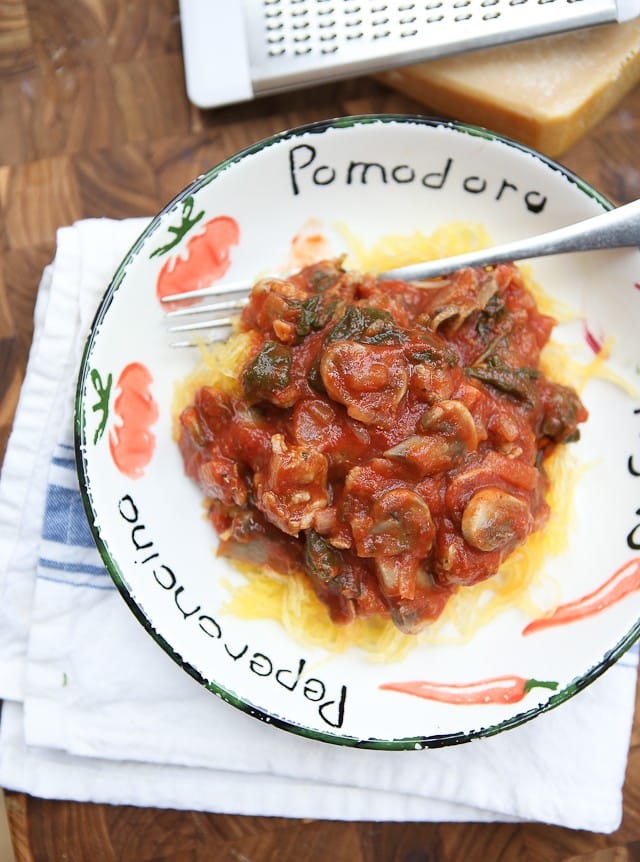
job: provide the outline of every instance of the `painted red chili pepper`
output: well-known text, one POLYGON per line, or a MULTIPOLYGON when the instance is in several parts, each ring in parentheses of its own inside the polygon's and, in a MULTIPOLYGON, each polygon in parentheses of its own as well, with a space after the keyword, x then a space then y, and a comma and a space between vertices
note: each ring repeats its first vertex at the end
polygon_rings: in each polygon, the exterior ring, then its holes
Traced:
POLYGON ((634 558, 623 565, 606 581, 590 593, 558 607, 552 615, 532 621, 522 631, 523 636, 548 627, 566 624, 596 614, 620 600, 629 594, 640 589, 640 558, 634 558))
POLYGON ((112 427, 109 434, 109 447, 114 464, 125 475, 131 478, 141 477, 152 456, 155 448, 155 436, 149 430, 158 417, 158 408, 151 392, 152 377, 147 368, 141 363, 131 363, 124 368, 119 377, 116 386, 118 392, 113 409, 120 422, 112 427))
POLYGON ((469 683, 455 683, 451 684, 423 681, 392 682, 381 684, 380 689, 392 690, 435 701, 452 704, 509 704, 521 701, 531 689, 538 687, 554 690, 558 688, 558 682, 524 678, 520 676, 506 675, 469 683))
POLYGON ((168 258, 159 273, 156 285, 156 292, 158 299, 167 296, 205 287, 224 276, 230 265, 230 248, 239 242, 239 227, 236 221, 228 216, 219 216, 206 222, 201 231, 190 238, 186 247, 186 255, 175 254, 168 258))

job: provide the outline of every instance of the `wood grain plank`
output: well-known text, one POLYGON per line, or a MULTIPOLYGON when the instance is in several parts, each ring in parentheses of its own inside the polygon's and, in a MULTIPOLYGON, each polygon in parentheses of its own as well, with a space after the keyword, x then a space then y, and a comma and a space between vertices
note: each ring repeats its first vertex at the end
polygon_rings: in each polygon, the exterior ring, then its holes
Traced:
POLYGON ((116 103, 110 67, 106 61, 80 67, 63 67, 50 76, 35 71, 22 77, 20 81, 0 85, 0 98, 7 123, 0 125, 0 160, 8 166, 82 151, 89 148, 115 146, 125 141, 125 127, 120 106, 116 103))
POLYGON ((52 803, 30 797, 29 802, 28 832, 29 846, 35 862, 49 862, 49 860, 86 860, 92 862, 121 862, 123 855, 117 855, 112 845, 108 829, 105 809, 100 806, 63 802, 52 803), (44 812, 52 808, 52 816, 44 817, 44 812))
POLYGON ((637 862, 640 858, 640 847, 636 841, 633 845, 613 847, 594 852, 590 852, 581 855, 569 857, 565 862, 637 862))
POLYGON ((29 72, 11 79, 0 79, 0 115, 2 119, 0 126, 0 164, 5 166, 20 164, 35 158, 36 151, 30 128, 30 120, 34 96, 33 85, 33 73, 29 72))
MULTIPOLYGON (((23 367, 19 361, 14 360, 12 369, 3 386, 4 392, 3 400, 0 406, 0 463, 4 458, 10 438, 15 411, 18 403, 21 388, 23 367)), ((14 343, 11 347, 14 356, 18 353, 14 343)), ((0 349, 4 348, 0 343, 0 349)))
POLYGON ((19 165, 52 157, 118 146, 129 141, 151 140, 165 136, 184 135, 190 127, 190 110, 179 91, 175 91, 175 79, 181 80, 183 75, 180 57, 176 55, 155 61, 150 65, 141 61, 112 65, 105 59, 82 66, 63 66, 50 75, 32 71, 19 79, 0 83, 0 111, 4 120, 0 125, 0 165, 19 165))
MULTIPOLYGON (((239 843, 231 842, 217 851, 216 859, 222 862, 237 862, 259 859, 263 862, 326 862, 329 857, 333 862, 364 862, 361 847, 359 824, 328 821, 291 822, 286 830, 269 831, 261 835, 243 839, 239 843), (330 846, 330 857, 327 856, 327 850, 330 846)), ((197 862, 209 862, 211 847, 203 849, 196 857, 197 862)))
POLYGON ((145 0, 137 0, 124 4, 118 0, 105 0, 110 9, 110 24, 108 38, 114 60, 140 59, 168 55, 179 55, 181 51, 181 35, 178 0, 154 0, 153 4, 145 0))
POLYGON ((149 142, 146 146, 149 163, 156 180, 159 199, 164 203, 168 202, 176 196, 177 191, 185 187, 195 178, 211 168, 229 155, 226 141, 218 132, 210 131, 190 135, 186 138, 182 136, 171 136, 149 142))
MULTIPOLYGON (((222 842, 220 836, 202 837, 196 821, 196 817, 189 812, 169 810, 149 809, 142 811, 123 806, 110 809, 107 813, 111 843, 118 857, 124 856, 133 859, 148 860, 175 856, 183 853, 188 858, 193 858, 198 846, 205 844, 219 846, 222 842)), ((212 819, 210 815, 203 815, 200 819, 212 819)))
POLYGON ((8 247, 16 249, 37 246, 48 243, 55 243, 57 227, 72 223, 81 217, 80 198, 75 176, 69 155, 34 161, 10 167, 6 184, 6 200, 3 207, 8 247))
POLYGON ((55 241, 38 246, 34 246, 27 249, 15 249, 7 251, 3 256, 0 266, 1 279, 9 304, 9 312, 15 328, 21 348, 21 355, 26 354, 30 346, 33 329, 33 315, 37 292, 44 267, 51 262, 55 253, 55 241))
POLYGON ((606 122, 595 127, 587 138, 580 140, 562 159, 564 164, 579 175, 590 179, 593 185, 605 194, 615 203, 620 204, 640 199, 640 85, 611 112, 606 122), (616 157, 612 159, 611 153, 616 153, 616 157))
POLYGON ((28 357, 33 326, 33 312, 36 295, 43 268, 52 259, 53 245, 36 249, 12 250, 5 253, 0 262, 0 463, 4 456, 20 394, 28 357))
POLYGON ((35 862, 29 843, 28 830, 28 798, 25 794, 6 792, 7 815, 13 839, 16 862, 35 862))
POLYGON ((155 139, 171 135, 185 135, 189 130, 189 110, 183 96, 184 84, 184 71, 181 58, 177 54, 159 58, 115 64, 112 71, 116 101, 121 109, 127 141, 155 139))
MULTIPOLYGON (((441 827, 443 853, 450 862, 465 862, 469 858, 500 860, 500 862, 525 862, 528 858, 535 859, 535 851, 530 858, 526 849, 531 839, 531 831, 519 824, 501 823, 478 823, 465 825, 463 829, 456 828, 448 824, 441 827)), ((553 862, 558 858, 550 853, 548 848, 545 848, 544 862, 553 862)))
POLYGON ((95 217, 122 218, 138 216, 152 216, 159 208, 159 201, 156 178, 148 158, 146 144, 136 145, 131 144, 116 148, 92 151, 73 156, 72 160, 79 196, 81 218, 95 217))
POLYGON ((243 838, 258 836, 267 832, 276 832, 289 829, 292 821, 286 818, 258 816, 254 817, 223 814, 213 814, 201 812, 192 812, 189 816, 190 823, 198 836, 199 843, 203 846, 210 846, 214 844, 240 842, 243 838))
POLYGON ((28 14, 35 53, 40 71, 48 72, 63 68, 91 64, 97 60, 107 60, 111 63, 179 53, 181 48, 178 0, 126 0, 55 0, 13 0, 25 4, 28 14))
POLYGON ((43 74, 53 76, 65 68, 93 61, 103 55, 106 36, 100 3, 95 3, 90 0, 76 0, 66 3, 47 0, 24 0, 31 25, 34 53, 38 69, 43 74))
POLYGON ((6 232, 6 224, 5 215, 8 196, 8 190, 10 175, 10 170, 8 166, 0 166, 0 250, 5 251, 8 247, 8 240, 6 232))
MULTIPOLYGON (((124 858, 142 862, 181 862, 188 859, 194 862, 234 862, 257 859, 267 862, 325 862, 329 858, 334 862, 365 862, 362 846, 360 824, 335 821, 291 820, 280 818, 255 818, 152 809, 133 809, 128 806, 106 806, 63 801, 46 801, 28 797, 28 817, 13 821, 13 835, 21 836, 26 830, 33 862, 49 862, 54 859, 76 859, 80 862, 121 862, 124 858), (48 815, 42 825, 40 819, 45 808, 48 815), (332 848, 330 858, 326 855, 328 846, 332 848)), ((8 798, 20 805, 25 796, 9 793, 8 798)))
POLYGON ((11 416, 7 415, 9 411, 5 404, 5 399, 7 399, 17 371, 17 356, 18 332, 11 313, 11 307, 4 279, 4 272, 0 267, 0 427, 11 421, 11 416))
POLYGON ((0 0, 0 76, 17 76, 34 67, 34 57, 30 24, 26 3, 22 0, 0 0))
POLYGON ((18 359, 18 335, 10 308, 10 304, 4 281, 4 273, 0 267, 0 454, 2 458, 4 454, 12 422, 21 382, 22 372, 18 359))
POLYGON ((113 90, 112 70, 107 61, 95 62, 90 65, 60 68, 54 76, 42 76, 34 81, 33 109, 30 130, 33 139, 36 159, 63 154, 70 154, 89 149, 118 145, 126 139, 124 119, 113 90))
MULTIPOLYGON (((628 843, 635 839, 640 839, 640 746, 636 745, 630 749, 627 766, 627 779, 623 788, 624 802, 624 814, 622 823, 618 833, 620 843, 628 843)), ((636 704, 636 715, 640 716, 640 705, 636 704)))
POLYGON ((8 818, 4 792, 0 787, 0 858, 5 862, 16 862, 13 846, 13 842, 8 818))
POLYGON ((432 862, 447 858, 439 823, 412 823, 369 823, 361 825, 361 831, 363 847, 363 862, 432 862))

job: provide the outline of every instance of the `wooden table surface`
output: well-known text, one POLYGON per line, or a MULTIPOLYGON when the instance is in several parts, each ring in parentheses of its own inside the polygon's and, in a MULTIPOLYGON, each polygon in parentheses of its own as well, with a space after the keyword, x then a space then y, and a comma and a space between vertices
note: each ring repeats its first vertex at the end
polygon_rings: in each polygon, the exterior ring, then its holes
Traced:
MULTIPOLYGON (((54 255, 56 228, 87 216, 120 218, 153 214, 194 177, 243 146, 284 128, 337 115, 372 112, 423 112, 425 108, 366 77, 212 111, 201 111, 190 105, 185 94, 177 0, 0 0, 0 456, 4 453, 29 351, 34 301, 42 268, 54 255)), ((38 799, 10 791, 5 794, 18 862, 202 862, 206 860, 392 862, 450 862, 590 860, 608 862, 640 859, 640 709, 634 727, 624 794, 624 819, 617 833, 607 836, 542 825, 412 824, 343 823, 166 811, 38 799)), ((636 88, 585 138, 560 160, 619 204, 640 197, 640 88, 636 88)))

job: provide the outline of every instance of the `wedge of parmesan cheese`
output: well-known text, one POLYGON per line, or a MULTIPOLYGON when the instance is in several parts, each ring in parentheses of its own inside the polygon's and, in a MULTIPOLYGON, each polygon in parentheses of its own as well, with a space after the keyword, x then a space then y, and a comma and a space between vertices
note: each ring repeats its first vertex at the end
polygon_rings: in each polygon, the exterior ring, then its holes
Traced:
POLYGON ((430 61, 378 74, 378 80, 421 102, 436 114, 491 129, 535 148, 552 157, 559 156, 605 116, 640 79, 640 18, 623 24, 603 25, 430 61))

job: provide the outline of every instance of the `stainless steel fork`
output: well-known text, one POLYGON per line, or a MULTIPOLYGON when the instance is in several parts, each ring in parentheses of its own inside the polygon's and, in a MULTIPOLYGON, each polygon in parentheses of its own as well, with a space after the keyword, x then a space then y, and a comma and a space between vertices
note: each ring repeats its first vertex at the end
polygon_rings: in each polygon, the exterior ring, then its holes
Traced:
MULTIPOLYGON (((640 246, 640 199, 630 203, 576 223, 536 236, 469 253, 389 270, 379 274, 379 278, 385 280, 401 280, 419 284, 424 287, 437 286, 438 279, 455 270, 468 266, 486 266, 507 262, 566 253, 640 246)), ((208 329, 214 333, 209 340, 218 340, 233 324, 239 312, 247 302, 247 294, 254 282, 246 281, 217 283, 206 288, 164 297, 162 302, 171 303, 187 302, 208 297, 228 297, 209 303, 189 306, 169 311, 166 316, 173 322, 168 331, 174 333, 191 333, 208 329), (194 316, 194 320, 184 323, 173 323, 177 319, 194 316)), ((174 342, 172 346, 194 346, 198 340, 174 342)))

